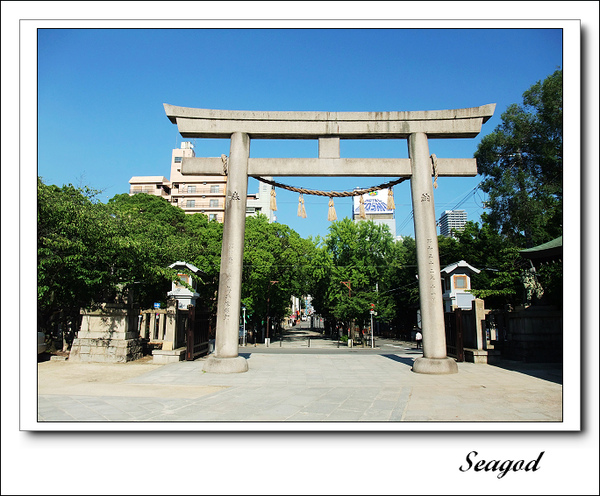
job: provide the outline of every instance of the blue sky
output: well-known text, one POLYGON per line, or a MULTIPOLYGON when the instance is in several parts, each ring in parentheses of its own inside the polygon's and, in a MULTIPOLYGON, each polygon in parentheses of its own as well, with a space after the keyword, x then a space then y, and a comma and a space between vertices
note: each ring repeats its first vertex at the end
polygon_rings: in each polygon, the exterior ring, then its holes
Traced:
MULTIPOLYGON (((46 183, 86 185, 102 191, 102 201, 128 191, 130 177, 138 175, 169 175, 171 150, 183 140, 164 114, 163 103, 189 107, 242 110, 394 111, 399 110, 432 110, 498 104, 493 118, 483 125, 482 133, 474 139, 430 140, 430 152, 440 157, 471 158, 481 138, 494 130, 508 105, 521 102, 523 91, 563 66, 562 31, 558 29, 197 29, 38 29, 38 173, 46 183)), ((305 197, 307 219, 297 217, 297 195, 278 189, 277 220, 291 227, 304 237, 328 234, 327 197, 305 197)), ((479 220, 485 195, 475 189, 482 177, 471 178, 441 178, 435 191, 436 218, 445 210, 457 207, 467 210, 469 220, 479 220)), ((404 140, 341 141, 341 157, 407 157, 407 146, 404 140)), ((317 157, 317 141, 254 140, 251 146, 252 157, 317 157)), ((382 178, 282 178, 280 182, 308 188, 341 191, 381 184, 382 178)), ((397 234, 413 236, 409 182, 394 187, 397 234)), ((196 156, 217 156, 229 153, 229 140, 195 140, 196 156)), ((338 219, 351 215, 351 198, 335 200, 338 219)), ((257 180, 249 179, 249 192, 258 191, 257 180)))

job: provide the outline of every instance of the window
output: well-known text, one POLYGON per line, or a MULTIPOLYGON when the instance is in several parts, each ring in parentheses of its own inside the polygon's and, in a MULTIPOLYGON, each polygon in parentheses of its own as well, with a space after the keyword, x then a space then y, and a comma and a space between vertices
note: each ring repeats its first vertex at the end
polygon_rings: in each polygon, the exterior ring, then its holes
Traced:
POLYGON ((184 157, 175 157, 174 160, 175 163, 180 163, 182 162, 182 158, 184 157))
POLYGON ((219 206, 219 200, 217 199, 211 199, 210 202, 210 207, 213 208, 218 208, 219 206))
POLYGON ((218 185, 211 185, 210 188, 210 193, 219 193, 220 191, 220 186, 218 185))
POLYGON ((467 277, 464 275, 455 275, 454 278, 454 285, 455 289, 467 289, 467 277))
POLYGON ((195 207, 195 200, 187 200, 186 205, 186 207, 191 208, 195 207))
POLYGON ((217 219, 217 214, 209 214, 209 220, 212 221, 216 221, 217 219))
MULTIPOLYGON (((191 285, 190 276, 187 274, 179 273, 178 276, 179 280, 187 284, 191 285)), ((176 282, 175 283, 175 287, 180 288, 186 288, 183 285, 176 282)))
POLYGON ((188 193, 196 193, 196 186, 194 185, 188 185, 187 190, 188 193))

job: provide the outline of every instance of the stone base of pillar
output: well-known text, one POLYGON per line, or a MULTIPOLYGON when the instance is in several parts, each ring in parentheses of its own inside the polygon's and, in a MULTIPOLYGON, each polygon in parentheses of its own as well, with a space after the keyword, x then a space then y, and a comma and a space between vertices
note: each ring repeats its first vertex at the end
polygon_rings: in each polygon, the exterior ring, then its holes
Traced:
POLYGON ((140 359, 143 355, 141 341, 138 339, 103 339, 81 338, 75 338, 72 345, 69 356, 69 362, 76 362, 115 363, 123 363, 140 359))
POLYGON ((247 360, 243 357, 240 356, 231 358, 219 358, 211 355, 204 364, 203 369, 205 372, 226 374, 227 373, 240 373, 248 371, 248 367, 247 360))
POLYGON ((413 364, 412 371, 417 373, 428 374, 451 374, 458 373, 458 367, 454 359, 448 357, 439 359, 433 358, 420 357, 415 360, 413 364))

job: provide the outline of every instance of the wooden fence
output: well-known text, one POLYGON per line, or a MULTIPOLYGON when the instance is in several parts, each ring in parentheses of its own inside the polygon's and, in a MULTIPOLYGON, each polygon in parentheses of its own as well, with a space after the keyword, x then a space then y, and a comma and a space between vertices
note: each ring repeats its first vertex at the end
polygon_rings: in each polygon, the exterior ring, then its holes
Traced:
POLYGON ((186 360, 191 361, 201 356, 208 354, 209 350, 209 338, 211 327, 211 319, 209 313, 193 306, 189 306, 186 318, 186 360))
POLYGON ((459 362, 464 362, 463 326, 463 313, 461 309, 458 309, 454 312, 448 312, 444 314, 446 335, 446 344, 447 356, 454 358, 459 362))
POLYGON ((151 348, 159 348, 163 350, 174 350, 184 347, 186 360, 192 360, 209 353, 209 339, 212 325, 211 314, 205 309, 190 306, 186 309, 179 309, 175 303, 164 309, 148 309, 140 312, 139 335, 151 348))

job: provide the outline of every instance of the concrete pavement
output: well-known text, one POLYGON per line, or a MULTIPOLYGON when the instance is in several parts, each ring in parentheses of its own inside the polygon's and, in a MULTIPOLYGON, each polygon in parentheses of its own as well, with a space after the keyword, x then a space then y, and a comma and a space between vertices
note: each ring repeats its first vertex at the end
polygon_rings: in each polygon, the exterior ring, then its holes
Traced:
POLYGON ((411 372, 413 360, 422 355, 412 344, 390 340, 376 340, 377 349, 336 347, 337 343, 322 341, 322 348, 313 339, 309 349, 300 331, 296 346, 275 342, 267 349, 263 345, 240 347, 240 354, 248 360, 249 372, 237 374, 215 374, 202 372, 205 359, 156 366, 149 357, 124 364, 70 363, 66 361, 38 362, 38 422, 49 428, 48 422, 184 422, 184 429, 210 429, 215 422, 245 423, 280 422, 293 429, 296 423, 323 422, 343 429, 345 423, 376 423, 378 427, 397 429, 400 423, 437 422, 562 422, 562 367, 558 365, 537 365, 505 362, 498 365, 458 363, 459 373, 450 375, 425 375, 411 372))

